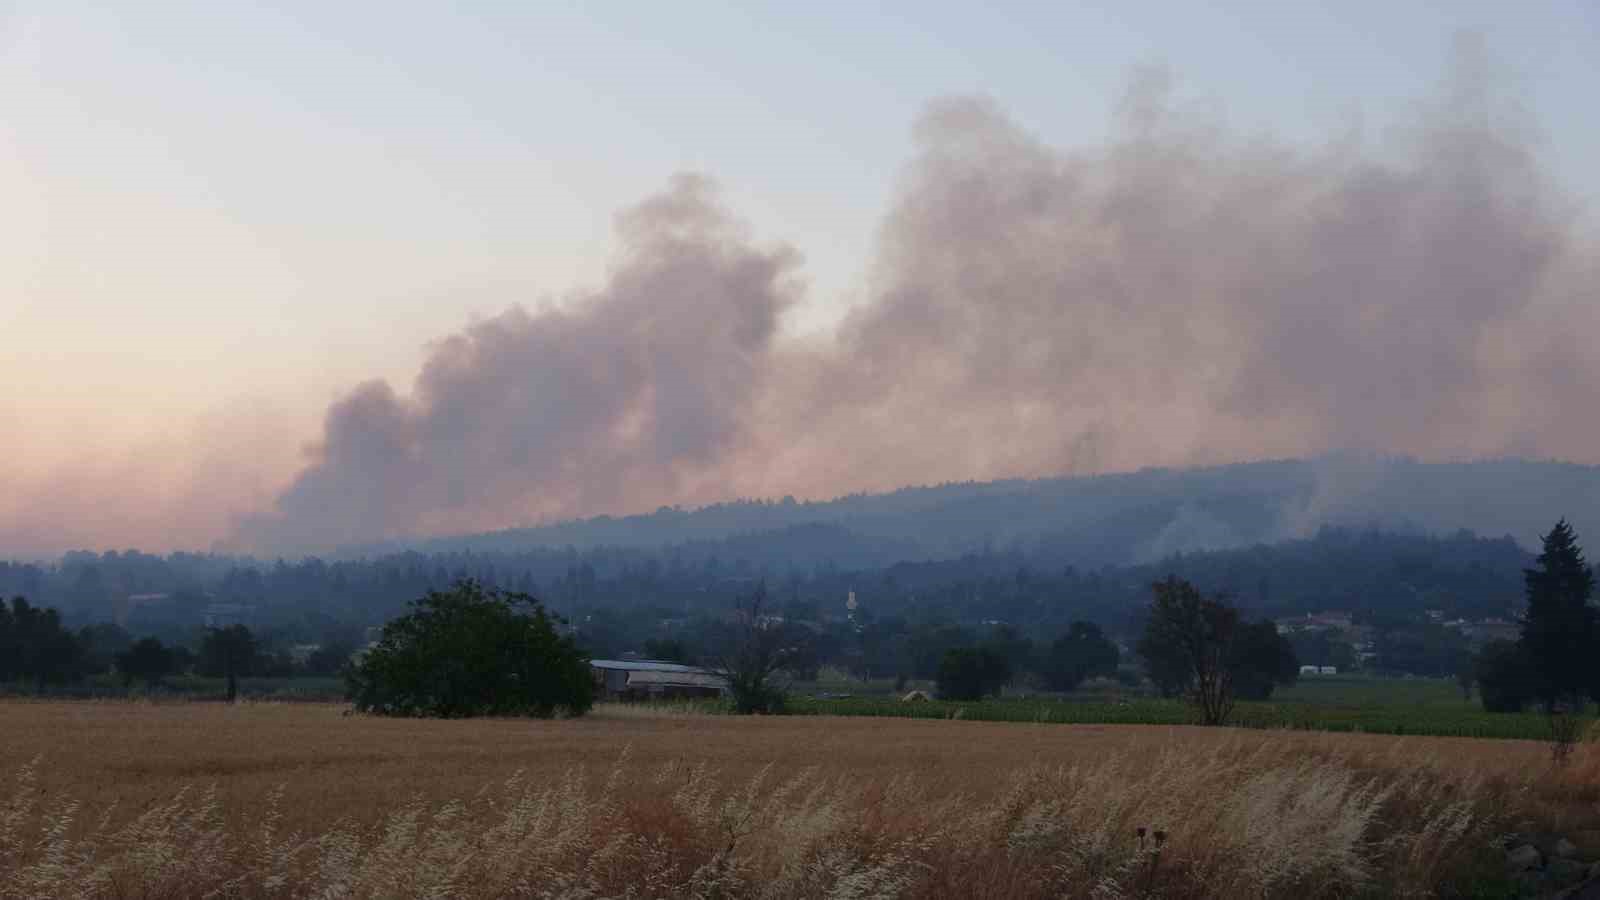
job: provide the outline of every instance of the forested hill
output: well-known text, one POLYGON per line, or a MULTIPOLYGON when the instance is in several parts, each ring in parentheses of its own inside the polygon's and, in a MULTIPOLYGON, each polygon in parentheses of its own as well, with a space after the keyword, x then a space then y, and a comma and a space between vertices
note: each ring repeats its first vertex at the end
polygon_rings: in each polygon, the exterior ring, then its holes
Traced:
POLYGON ((829 558, 849 567, 944 559, 995 550, 1088 567, 1145 563, 1177 553, 1231 548, 1309 536, 1325 526, 1380 529, 1399 533, 1448 534, 1465 529, 1487 537, 1509 535, 1530 547, 1558 516, 1570 519, 1581 533, 1600 532, 1600 467, 1518 460, 1441 464, 1339 454, 1311 460, 1264 462, 1185 470, 1149 470, 1120 475, 954 484, 848 496, 821 502, 745 500, 690 510, 666 507, 648 515, 597 518, 492 533, 343 550, 341 556, 371 556, 406 550, 425 552, 514 552, 537 546, 655 548, 742 538, 751 561, 807 565, 829 558))
POLYGON ((845 596, 854 591, 870 615, 967 622, 999 620, 1051 629, 1083 616, 1115 627, 1147 604, 1149 583, 1172 572, 1266 615, 1334 609, 1411 617, 1431 608, 1462 616, 1502 616, 1521 601, 1521 572, 1540 533, 1564 515, 1593 546, 1600 546, 1600 469, 1518 461, 1446 465, 1363 459, 1331 458, 1116 476, 942 486, 816 503, 744 503, 431 542, 413 550, 371 550, 361 557, 268 561, 210 555, 74 552, 51 564, 0 563, 0 596, 20 595, 59 609, 76 624, 114 619, 135 630, 189 629, 221 617, 311 637, 326 629, 376 625, 424 592, 466 576, 535 594, 565 616, 615 615, 640 622, 720 613, 760 581, 804 615, 840 616, 845 596))
POLYGON ((1083 617, 1123 632, 1149 602, 1149 584, 1171 573, 1186 577, 1208 591, 1224 591, 1253 614, 1278 615, 1341 609, 1370 617, 1415 618, 1428 609, 1470 618, 1508 615, 1522 600, 1521 568, 1531 562, 1530 554, 1510 538, 1486 539, 1466 533, 1439 537, 1329 528, 1310 538, 1227 550, 1180 554, 1140 565, 1088 567, 1040 555, 995 550, 951 559, 876 565, 851 563, 848 554, 806 565, 760 559, 799 538, 818 547, 850 548, 851 536, 835 526, 808 526, 723 541, 696 542, 654 551, 619 548, 396 554, 365 560, 258 563, 198 556, 159 557, 133 552, 71 555, 52 566, 0 563, 0 595, 21 595, 62 610, 75 625, 115 619, 136 633, 186 635, 216 613, 302 641, 377 624, 398 613, 407 601, 464 577, 534 594, 561 614, 586 622, 611 621, 620 629, 653 627, 660 620, 723 616, 737 597, 764 581, 783 614, 822 621, 844 617, 844 599, 854 592, 866 617, 898 617, 909 621, 975 623, 997 620, 1050 632, 1083 617))

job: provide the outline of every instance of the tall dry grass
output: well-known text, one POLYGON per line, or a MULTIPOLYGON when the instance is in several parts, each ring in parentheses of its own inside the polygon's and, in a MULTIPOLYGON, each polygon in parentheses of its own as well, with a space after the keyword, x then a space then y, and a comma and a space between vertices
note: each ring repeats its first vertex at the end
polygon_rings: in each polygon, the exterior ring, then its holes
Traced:
POLYGON ((1242 736, 1203 744, 1167 740, 1155 753, 1111 755, 1059 765, 1037 762, 1015 768, 999 790, 975 794, 930 789, 912 768, 888 777, 769 765, 752 776, 729 777, 712 764, 682 758, 643 766, 626 749, 601 767, 574 766, 558 779, 518 773, 460 799, 399 798, 373 818, 340 818, 312 831, 285 827, 285 784, 241 814, 224 815, 215 786, 199 782, 141 810, 106 808, 86 822, 80 800, 40 790, 48 759, 23 764, 0 792, 0 897, 669 897, 854 898, 883 897, 1259 897, 1426 896, 1454 894, 1498 834, 1527 820, 1549 821, 1575 789, 1591 799, 1600 780, 1600 754, 1587 747, 1564 769, 1489 777, 1401 743, 1376 746, 1242 736))

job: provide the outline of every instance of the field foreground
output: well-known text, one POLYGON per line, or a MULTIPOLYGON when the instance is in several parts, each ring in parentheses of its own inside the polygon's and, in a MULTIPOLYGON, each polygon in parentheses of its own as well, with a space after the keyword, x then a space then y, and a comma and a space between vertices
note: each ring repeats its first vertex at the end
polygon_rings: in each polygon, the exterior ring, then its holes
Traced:
POLYGON ((1509 831, 1600 839, 1600 748, 1585 746, 1559 771, 1539 743, 1145 726, 1088 726, 820 717, 758 719, 685 715, 612 707, 576 721, 407 721, 345 716, 339 706, 13 702, 0 707, 0 896, 221 896, 878 897, 1505 895, 1514 887, 1492 842, 1509 831))

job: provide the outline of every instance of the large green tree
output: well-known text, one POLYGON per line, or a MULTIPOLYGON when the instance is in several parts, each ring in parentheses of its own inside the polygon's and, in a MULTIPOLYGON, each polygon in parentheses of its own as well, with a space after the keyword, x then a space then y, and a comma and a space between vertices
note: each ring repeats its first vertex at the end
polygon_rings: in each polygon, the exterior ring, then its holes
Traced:
POLYGON ((941 699, 971 701, 999 693, 1012 677, 1012 671, 1008 661, 1003 655, 988 647, 950 649, 946 652, 937 669, 937 693, 941 699))
POLYGON ((1053 690, 1072 691, 1089 678, 1115 674, 1120 658, 1120 652, 1116 644, 1109 640, 1098 626, 1088 622, 1080 621, 1073 623, 1065 635, 1053 642, 1045 656, 1043 674, 1046 684, 1053 690))
POLYGON ((1536 567, 1524 571, 1527 605, 1519 646, 1529 667, 1535 697, 1548 712, 1585 705, 1588 697, 1600 693, 1595 656, 1600 647, 1597 637, 1596 611, 1589 603, 1596 581, 1571 528, 1563 518, 1545 535, 1536 567))
POLYGON ((142 680, 152 688, 163 678, 172 672, 174 663, 172 651, 158 639, 146 637, 136 642, 129 648, 116 656, 116 666, 126 686, 136 679, 142 680))
POLYGON ((1256 623, 1240 625, 1233 640, 1228 663, 1233 673, 1233 688, 1239 698, 1249 700, 1268 700, 1276 686, 1293 684, 1298 678, 1300 664, 1293 646, 1287 638, 1280 634, 1272 621, 1264 620, 1256 623))
POLYGON ((1144 633, 1137 648, 1153 673, 1160 672, 1164 678, 1181 678, 1184 691, 1199 708, 1203 725, 1225 724, 1236 702, 1233 646, 1240 627, 1238 612, 1221 597, 1206 597, 1192 584, 1174 575, 1152 585, 1153 598, 1144 633))
POLYGON ((1477 683, 1482 704, 1488 712, 1521 712, 1534 698, 1535 691, 1534 678, 1526 655, 1516 642, 1502 640, 1487 643, 1474 658, 1473 677, 1477 683))
POLYGON ((976 635, 968 629, 955 625, 923 625, 912 631, 906 642, 906 651, 909 657, 912 677, 923 679, 937 678, 938 669, 949 650, 973 646, 977 640, 976 635))
POLYGON ((54 608, 34 606, 22 597, 14 597, 9 607, 0 601, 0 682, 24 680, 33 682, 36 686, 70 680, 80 675, 81 645, 71 632, 62 627, 59 614, 54 608))
POLYGON ((559 713, 578 716, 592 707, 594 687, 587 658, 569 637, 557 633, 556 622, 534 598, 525 594, 486 587, 468 578, 446 591, 431 591, 411 604, 409 613, 386 623, 379 641, 346 670, 347 688, 357 710, 384 715, 452 718, 487 715, 549 717, 559 713))
POLYGON ((227 627, 208 629, 202 643, 199 655, 199 670, 201 674, 212 677, 226 678, 227 701, 232 702, 238 697, 238 678, 255 674, 260 664, 260 651, 255 637, 248 627, 240 624, 227 627))
POLYGON ((134 642, 132 635, 119 625, 107 622, 83 626, 77 633, 77 640, 83 652, 84 670, 88 673, 107 673, 115 666, 117 656, 130 648, 134 642))
POLYGON ((1037 670, 1036 649, 1032 641, 1015 626, 1008 624, 992 626, 979 645, 1005 659, 1011 678, 1019 677, 1022 673, 1037 670))

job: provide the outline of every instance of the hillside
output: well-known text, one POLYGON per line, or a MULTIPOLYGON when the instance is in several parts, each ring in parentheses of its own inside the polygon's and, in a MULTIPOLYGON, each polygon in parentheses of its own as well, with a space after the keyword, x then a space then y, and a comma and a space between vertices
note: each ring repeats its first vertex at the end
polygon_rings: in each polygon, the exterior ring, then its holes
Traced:
MULTIPOLYGON (((1378 529, 1406 533, 1448 534, 1462 529, 1493 537, 1509 535, 1527 547, 1558 517, 1567 516, 1583 534, 1600 532, 1600 467, 1513 459, 1463 463, 1425 463, 1412 460, 1342 455, 1306 460, 1260 462, 1183 470, 1152 469, 1126 474, 910 487, 884 494, 857 494, 820 502, 749 500, 692 509, 663 508, 651 514, 594 518, 499 532, 343 549, 341 557, 371 556, 407 550, 429 553, 516 551, 538 546, 655 548, 744 537, 751 561, 810 563, 820 558, 809 538, 837 545, 841 528, 851 534, 851 567, 950 558, 994 548, 1089 566, 1139 564, 1179 553, 1222 549, 1307 537, 1328 526, 1378 529), (819 525, 834 526, 825 530, 792 529, 819 525)), ((837 546, 819 555, 836 559, 837 546)))
POLYGON ((1433 608, 1469 616, 1501 615, 1521 601, 1521 572, 1540 533, 1564 515, 1593 546, 1600 546, 1600 469, 1520 460, 1442 465, 1345 457, 1108 476, 948 485, 818 502, 746 502, 423 542, 415 546, 370 547, 335 558, 277 562, 190 554, 73 553, 48 566, 0 562, 0 595, 23 595, 63 610, 77 623, 126 618, 130 627, 159 630, 194 627, 210 603, 235 604, 233 613, 254 624, 285 627, 309 641, 329 629, 373 625, 396 613, 406 601, 465 575, 535 593, 567 615, 606 609, 652 617, 715 613, 763 578, 789 603, 799 601, 834 613, 852 591, 877 614, 967 622, 996 619, 1056 628, 1082 615, 1120 627, 1148 601, 1148 583, 1172 571, 1263 613, 1343 609, 1411 615, 1433 608), (158 598, 131 610, 128 597, 158 598))

